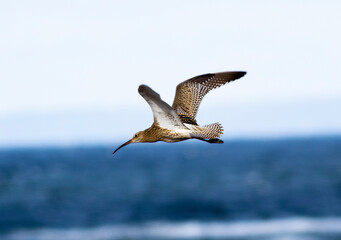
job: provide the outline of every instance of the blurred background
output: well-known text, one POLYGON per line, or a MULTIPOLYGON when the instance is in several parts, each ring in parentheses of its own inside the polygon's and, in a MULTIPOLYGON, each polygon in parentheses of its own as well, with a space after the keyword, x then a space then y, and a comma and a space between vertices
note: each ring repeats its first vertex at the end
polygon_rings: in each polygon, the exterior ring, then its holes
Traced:
POLYGON ((341 239, 341 22, 341 2, 335 1, 162 1, 62 1, 9 1, 0 3, 0 198, 0 238, 5 240, 104 239, 208 239, 328 240, 341 239), (225 144, 216 146, 194 141, 172 144, 163 143, 130 145, 118 152, 113 160, 112 151, 138 131, 148 128, 153 120, 151 109, 137 91, 139 84, 147 84, 160 94, 163 99, 171 105, 177 84, 197 75, 213 72, 239 70, 249 72, 245 77, 209 93, 202 102, 197 118, 200 125, 220 121, 225 130, 223 137, 225 144))

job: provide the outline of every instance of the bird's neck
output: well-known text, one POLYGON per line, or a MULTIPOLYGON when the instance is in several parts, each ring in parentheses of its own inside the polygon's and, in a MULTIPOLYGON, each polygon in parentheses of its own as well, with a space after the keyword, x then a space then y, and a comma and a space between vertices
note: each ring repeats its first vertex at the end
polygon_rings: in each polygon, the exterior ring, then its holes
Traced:
POLYGON ((143 138, 145 142, 153 142, 160 141, 162 139, 163 133, 163 129, 157 124, 159 123, 154 123, 151 127, 143 131, 143 138))

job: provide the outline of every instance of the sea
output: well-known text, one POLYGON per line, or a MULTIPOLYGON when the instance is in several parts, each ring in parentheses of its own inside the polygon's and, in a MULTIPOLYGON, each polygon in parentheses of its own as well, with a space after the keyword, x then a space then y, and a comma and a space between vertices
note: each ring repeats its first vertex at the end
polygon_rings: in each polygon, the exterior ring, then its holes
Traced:
POLYGON ((132 144, 121 149, 115 155, 111 153, 122 143, 114 143, 110 145, 97 145, 41 147, 0 148, 0 240, 7 240, 157 240, 286 240, 341 240, 341 136, 317 136, 311 137, 268 139, 246 139, 226 140, 224 144, 210 144, 194 140, 178 143, 132 144))

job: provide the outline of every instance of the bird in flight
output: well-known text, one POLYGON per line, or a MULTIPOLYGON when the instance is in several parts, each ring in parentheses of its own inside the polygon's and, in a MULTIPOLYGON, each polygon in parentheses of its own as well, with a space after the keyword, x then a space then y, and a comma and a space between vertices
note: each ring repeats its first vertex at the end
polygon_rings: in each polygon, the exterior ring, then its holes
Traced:
POLYGON ((114 154, 121 148, 131 143, 164 141, 167 142, 177 142, 189 139, 196 139, 212 143, 220 144, 224 142, 218 138, 223 134, 223 128, 221 124, 216 123, 200 126, 197 124, 196 117, 199 106, 204 96, 211 90, 219 87, 227 83, 243 77, 246 73, 242 71, 236 71, 232 72, 225 72, 211 73, 197 76, 180 83, 177 87, 174 101, 172 107, 162 100, 159 94, 154 91, 149 87, 145 85, 140 85, 138 89, 139 94, 145 99, 152 109, 154 117, 154 122, 150 128, 136 133, 133 138, 118 147, 113 153, 114 154))

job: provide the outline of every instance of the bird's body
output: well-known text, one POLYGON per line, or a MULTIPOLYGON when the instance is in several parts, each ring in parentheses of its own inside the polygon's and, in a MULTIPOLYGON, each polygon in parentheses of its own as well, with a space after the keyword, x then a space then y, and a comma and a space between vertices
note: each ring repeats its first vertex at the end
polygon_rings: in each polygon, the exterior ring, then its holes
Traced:
POLYGON ((159 127, 161 126, 157 123, 153 123, 153 125, 149 128, 142 132, 141 133, 143 137, 144 142, 154 142, 158 141, 171 142, 177 142, 185 140, 191 138, 190 136, 191 130, 187 129, 172 129, 172 130, 165 128, 159 127))
POLYGON ((155 142, 159 141, 172 142, 177 142, 189 139, 197 139, 211 143, 224 143, 219 138, 223 132, 222 126, 218 123, 208 124, 210 125, 199 126, 195 118, 200 104, 203 98, 209 91, 229 82, 240 78, 244 76, 247 72, 220 72, 222 73, 206 74, 195 77, 181 83, 177 86, 175 98, 172 107, 162 100, 159 94, 154 91, 146 85, 140 85, 138 90, 141 96, 145 99, 152 109, 154 117, 154 122, 151 127, 143 131, 136 133, 132 139, 122 145, 114 151, 114 153, 119 149, 131 143, 144 142, 155 142))

